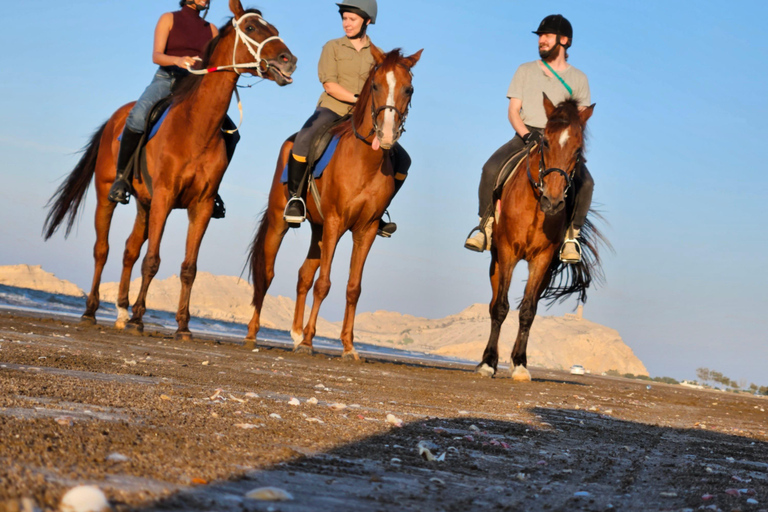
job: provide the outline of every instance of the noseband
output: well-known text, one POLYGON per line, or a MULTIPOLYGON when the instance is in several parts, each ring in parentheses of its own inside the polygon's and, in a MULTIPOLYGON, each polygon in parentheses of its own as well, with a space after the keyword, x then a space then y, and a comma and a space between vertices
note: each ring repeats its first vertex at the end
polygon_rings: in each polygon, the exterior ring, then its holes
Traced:
MULTIPOLYGON (((369 145, 372 144, 365 139, 376 133, 380 133, 381 130, 377 122, 378 115, 383 111, 388 110, 392 110, 398 116, 400 120, 394 136, 393 143, 397 141, 405 130, 404 126, 412 100, 409 100, 404 111, 400 111, 395 105, 384 105, 377 108, 375 104, 373 90, 374 81, 371 79, 371 89, 370 93, 371 101, 372 128, 367 135, 363 136, 357 131, 354 122, 354 115, 352 118, 352 128, 357 138, 369 145)), ((380 64, 374 67, 371 72, 372 76, 380 68, 380 64)), ((412 77, 411 70, 402 64, 398 64, 407 70, 412 77)))
POLYGON ((545 168, 544 159, 544 153, 543 142, 538 144, 541 157, 539 163, 539 178, 537 182, 533 179, 530 166, 531 148, 528 148, 527 161, 527 172, 529 180, 534 189, 539 191, 540 195, 544 193, 544 178, 551 173, 557 173, 562 175, 566 181, 566 185, 562 195, 565 198, 572 184, 572 175, 576 168, 580 160, 579 156, 577 155, 575 164, 570 174, 562 169, 553 167, 551 168, 545 168))

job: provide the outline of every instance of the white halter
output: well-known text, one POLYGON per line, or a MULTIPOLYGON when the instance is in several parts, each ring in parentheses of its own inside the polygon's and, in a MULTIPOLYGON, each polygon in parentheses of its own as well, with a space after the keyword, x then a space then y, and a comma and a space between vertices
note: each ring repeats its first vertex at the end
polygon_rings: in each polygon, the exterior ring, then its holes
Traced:
MULTIPOLYGON (((240 23, 245 19, 249 17, 257 17, 260 23, 266 26, 268 23, 264 20, 262 16, 256 13, 246 13, 238 19, 233 18, 232 21, 236 35, 235 41, 233 47, 233 54, 232 65, 216 66, 201 70, 197 70, 191 69, 189 65, 186 68, 191 74, 202 75, 222 70, 231 69, 239 75, 241 75, 240 69, 248 69, 255 68, 258 76, 263 78, 261 67, 263 61, 266 65, 265 71, 269 71, 270 63, 261 57, 261 52, 266 43, 277 40, 283 42, 282 38, 275 36, 271 36, 260 42, 253 39, 244 32, 240 27, 240 23), (239 40, 243 43, 251 54, 256 60, 248 63, 237 63, 236 57, 239 40)), ((242 104, 240 100, 239 92, 235 88, 235 92, 238 102, 238 107, 240 118, 238 126, 233 130, 222 130, 223 132, 231 134, 239 130, 243 120, 243 113, 242 104)))

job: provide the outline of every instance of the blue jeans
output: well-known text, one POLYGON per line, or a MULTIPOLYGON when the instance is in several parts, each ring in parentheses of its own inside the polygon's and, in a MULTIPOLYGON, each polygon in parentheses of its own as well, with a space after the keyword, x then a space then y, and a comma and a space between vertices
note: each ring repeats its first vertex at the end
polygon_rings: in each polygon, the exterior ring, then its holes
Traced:
POLYGON ((170 95, 175 78, 172 74, 160 67, 154 76, 152 81, 142 94, 132 109, 127 118, 126 123, 126 127, 137 133, 143 133, 147 117, 153 105, 158 101, 170 95))

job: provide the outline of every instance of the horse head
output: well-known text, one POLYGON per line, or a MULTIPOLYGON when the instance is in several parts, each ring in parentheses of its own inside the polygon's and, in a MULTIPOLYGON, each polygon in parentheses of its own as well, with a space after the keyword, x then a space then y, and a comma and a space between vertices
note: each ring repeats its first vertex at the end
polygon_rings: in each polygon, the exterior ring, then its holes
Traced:
POLYGON ((372 128, 369 135, 376 133, 372 145, 375 150, 379 147, 390 149, 402 134, 413 92, 411 68, 417 63, 423 50, 420 50, 411 56, 405 57, 401 54, 400 49, 393 50, 386 54, 371 44, 371 52, 375 62, 358 100, 359 107, 355 109, 353 122, 359 126, 364 126, 367 122, 363 119, 365 107, 370 103, 370 107, 372 128))
POLYGON ((541 197, 539 202, 541 210, 547 215, 558 214, 565 206, 565 201, 575 171, 580 162, 580 157, 584 144, 586 123, 592 114, 595 103, 580 112, 577 102, 572 97, 555 106, 544 93, 543 102, 548 121, 545 127, 540 149, 538 183, 534 182, 534 186, 540 191, 541 197))
POLYGON ((275 81, 278 85, 283 86, 293 82, 291 75, 295 69, 297 60, 279 36, 278 30, 263 18, 260 11, 254 9, 244 10, 240 0, 230 0, 229 7, 234 16, 230 25, 223 29, 219 36, 222 40, 234 31, 234 36, 231 48, 232 60, 232 65, 239 75, 242 71, 275 81))

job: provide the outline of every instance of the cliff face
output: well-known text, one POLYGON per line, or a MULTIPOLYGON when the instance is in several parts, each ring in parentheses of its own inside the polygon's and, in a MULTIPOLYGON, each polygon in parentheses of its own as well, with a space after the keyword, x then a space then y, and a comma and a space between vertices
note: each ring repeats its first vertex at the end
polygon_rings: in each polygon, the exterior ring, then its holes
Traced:
MULTIPOLYGON (((428 319, 400 313, 383 311, 357 314, 355 324, 355 341, 446 355, 479 361, 490 333, 490 319, 487 304, 475 304, 457 314, 440 319, 428 319)), ((529 365, 565 370, 574 364, 580 364, 590 371, 597 373, 613 369, 622 373, 647 374, 647 370, 615 330, 583 319, 575 315, 560 317, 535 317, 528 344, 529 365)), ((232 276, 218 276, 205 272, 199 272, 192 291, 190 311, 195 316, 246 324, 250 321, 253 311, 251 304, 252 288, 248 282, 232 276)), ((59 279, 37 267, 17 265, 0 268, 0 283, 14 286, 70 295, 83 296, 83 291, 73 284, 59 279)), ((295 302, 287 297, 265 297, 261 318, 261 326, 276 329, 291 330, 295 302)), ((153 280, 146 305, 151 309, 176 312, 181 283, 176 275, 164 280, 153 280)), ((500 361, 508 363, 517 331, 518 321, 516 312, 510 312, 503 327, 499 344, 500 361)), ((319 318, 317 335, 338 339, 342 322, 332 323, 319 318)), ((104 283, 100 289, 102 302, 116 302, 118 283, 104 283)), ((140 278, 131 283, 130 303, 134 303, 140 284, 140 278)), ((309 314, 307 307, 305 321, 309 314)))
POLYGON ((43 291, 51 293, 73 296, 85 296, 84 291, 71 282, 57 278, 54 274, 44 271, 41 266, 32 266, 24 264, 0 267, 0 284, 17 287, 43 291))

